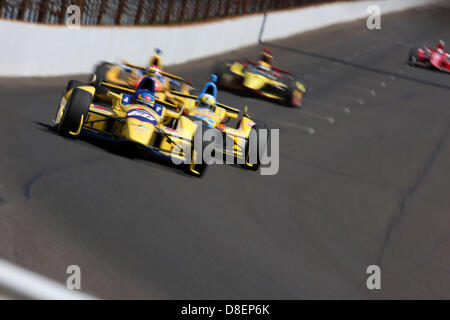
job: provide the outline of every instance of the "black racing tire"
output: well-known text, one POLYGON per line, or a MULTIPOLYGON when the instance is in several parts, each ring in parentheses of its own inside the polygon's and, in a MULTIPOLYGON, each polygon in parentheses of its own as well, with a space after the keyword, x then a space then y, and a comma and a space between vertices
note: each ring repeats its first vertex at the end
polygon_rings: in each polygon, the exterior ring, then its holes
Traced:
POLYGON ((261 159, 262 161, 260 154, 264 152, 267 147, 267 145, 269 137, 269 133, 268 133, 266 142, 263 146, 261 150, 260 149, 260 131, 263 130, 268 130, 268 126, 264 123, 258 123, 252 127, 252 131, 254 131, 257 135, 257 141, 256 150, 250 149, 250 142, 247 143, 245 151, 245 164, 242 164, 242 167, 249 170, 253 171, 257 171, 259 168, 261 164, 261 159), (257 152, 257 159, 256 163, 251 166, 246 163, 250 161, 250 152, 257 152))
POLYGON ((83 86, 84 86, 87 84, 80 81, 74 80, 70 80, 67 85, 65 92, 66 93, 71 90, 78 87, 83 86))
MULTIPOLYGON (((202 162, 197 164, 196 162, 192 168, 195 172, 194 173, 191 169, 191 165, 186 163, 182 165, 183 171, 188 174, 192 176, 198 177, 202 177, 206 170, 209 164, 205 163, 205 162, 203 158, 202 157, 202 162)), ((202 133, 208 128, 205 122, 201 121, 201 126, 197 127, 197 128, 192 140, 191 153, 191 163, 195 161, 194 156, 195 137, 198 135, 201 129, 202 133)), ((205 148, 208 146, 209 142, 207 141, 202 141, 202 145, 201 149, 202 155, 203 155, 205 148)))
MULTIPOLYGON (((297 88, 296 83, 297 81, 299 81, 294 79, 290 81, 288 87, 285 97, 285 101, 284 102, 286 106, 293 107, 301 107, 301 103, 300 105, 295 105, 293 101, 294 92, 297 91, 301 91, 297 88)), ((305 92, 303 92, 303 96, 302 99, 304 98, 305 94, 305 92)))
POLYGON ((108 91, 109 90, 103 87, 102 88, 101 82, 106 81, 107 77, 107 73, 110 68, 111 68, 112 64, 107 62, 103 62, 97 66, 94 73, 95 77, 94 86, 98 94, 106 95, 108 91))
MULTIPOLYGON (((77 87, 85 85, 86 84, 80 81, 74 80, 70 80, 67 85, 65 90, 63 96, 65 96, 67 92, 77 87)), ((55 116, 55 120, 58 115, 59 109, 58 107, 57 114, 55 116)))
POLYGON ((219 86, 224 83, 224 75, 228 73, 232 73, 230 71, 230 67, 227 66, 228 63, 233 63, 236 61, 228 61, 224 62, 217 62, 212 71, 212 73, 217 75, 218 78, 217 83, 219 86))
POLYGON ((411 66, 416 66, 417 60, 417 50, 415 49, 411 49, 409 54, 408 63, 411 66))
POLYGON ((61 121, 58 127, 58 131, 60 135, 71 137, 75 137, 69 133, 78 131, 80 124, 81 116, 83 115, 85 120, 87 116, 92 99, 92 95, 88 92, 79 88, 75 88, 70 97, 65 108, 61 121))

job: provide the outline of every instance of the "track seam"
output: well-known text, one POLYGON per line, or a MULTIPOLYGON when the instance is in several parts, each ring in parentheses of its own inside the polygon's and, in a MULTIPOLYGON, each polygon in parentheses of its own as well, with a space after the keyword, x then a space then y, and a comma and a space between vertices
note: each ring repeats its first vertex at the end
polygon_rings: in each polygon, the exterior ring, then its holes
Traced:
MULTIPOLYGON (((101 155, 100 157, 96 157, 91 159, 87 159, 80 162, 65 166, 62 166, 46 170, 39 172, 26 181, 23 188, 23 193, 27 200, 31 199, 31 193, 32 189, 36 182, 42 178, 57 172, 62 172, 86 165, 90 165, 99 161, 106 161, 107 159, 101 155)), ((0 203, 1 205, 1 200, 0 203)))
POLYGON ((446 129, 439 139, 428 160, 418 176, 414 183, 401 197, 399 213, 391 222, 388 226, 381 250, 381 251, 377 260, 377 265, 382 266, 383 259, 385 255, 386 250, 390 243, 391 237, 394 230, 400 223, 403 219, 406 214, 406 206, 408 198, 414 197, 419 187, 423 182, 430 172, 439 154, 442 149, 447 137, 449 130, 449 124, 446 129))

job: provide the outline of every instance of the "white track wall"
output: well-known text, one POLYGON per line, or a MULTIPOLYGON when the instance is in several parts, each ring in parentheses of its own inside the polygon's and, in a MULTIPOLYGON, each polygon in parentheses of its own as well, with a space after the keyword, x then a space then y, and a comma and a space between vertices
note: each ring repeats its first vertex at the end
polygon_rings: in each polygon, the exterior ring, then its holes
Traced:
MULTIPOLYGON (((85 27, 75 30, 62 26, 38 25, 4 20, 0 20, 0 76, 51 76, 89 73, 99 60, 119 62, 123 57, 135 64, 145 65, 156 46, 164 51, 164 60, 167 65, 181 63, 237 49, 257 43, 264 18, 263 14, 214 22, 183 26, 157 27, 85 27)), ((273 40, 338 23, 345 22, 367 17, 366 11, 369 5, 375 4, 381 8, 383 14, 438 2, 443 0, 383 0, 381 1, 361 1, 308 7, 301 9, 276 12, 268 14, 264 31, 263 40, 273 40)))

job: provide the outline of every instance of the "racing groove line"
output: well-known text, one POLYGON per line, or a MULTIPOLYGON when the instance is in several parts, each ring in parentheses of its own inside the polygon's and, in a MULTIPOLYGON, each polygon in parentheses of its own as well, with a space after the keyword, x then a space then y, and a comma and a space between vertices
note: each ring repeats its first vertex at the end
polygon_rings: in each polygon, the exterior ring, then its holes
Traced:
POLYGON ((408 76, 403 73, 389 71, 377 68, 373 68, 368 66, 362 65, 341 59, 330 56, 315 53, 281 46, 271 43, 265 43, 264 45, 280 50, 285 50, 294 52, 301 55, 308 56, 324 60, 336 62, 358 69, 372 72, 383 75, 396 77, 396 78, 418 83, 419 84, 431 86, 442 89, 446 90, 450 90, 450 85, 435 82, 408 76))
MULTIPOLYGON (((332 126, 324 120, 302 116, 298 111, 265 101, 240 97, 228 92, 219 91, 219 101, 241 108, 248 104, 251 115, 280 130, 280 172, 274 176, 263 176, 232 166, 211 166, 202 179, 191 178, 174 169, 158 163, 137 161, 83 141, 75 143, 40 129, 36 122, 50 124, 68 78, 38 79, 0 79, 1 116, 0 134, 7 138, 0 146, 0 174, 8 205, 0 205, 0 256, 65 283, 67 266, 75 264, 81 267, 83 290, 101 298, 237 299, 357 298, 449 298, 448 257, 450 227, 448 198, 450 165, 450 145, 448 127, 450 118, 448 76, 421 69, 405 68, 405 74, 399 75, 375 68, 374 73, 364 66, 369 62, 382 63, 385 56, 400 56, 393 63, 402 69, 408 53, 392 42, 377 44, 372 55, 345 62, 355 48, 371 48, 372 42, 362 20, 274 42, 275 46, 290 50, 275 50, 275 62, 282 68, 300 74, 311 74, 311 98, 327 104, 352 108, 351 116, 340 118, 332 126), (363 94, 346 90, 347 97, 340 97, 345 84, 365 85, 357 79, 371 74, 381 78, 395 76, 396 80, 359 105, 363 94), (366 286, 367 266, 382 263, 382 291, 369 291, 366 286), (323 74, 319 70, 339 61, 338 74, 323 74), (309 135, 308 127, 318 133, 309 135)), ((407 39, 418 44, 428 41, 448 22, 450 11, 414 10, 383 17, 383 35, 407 39)), ((191 77, 198 88, 207 80, 216 60, 258 56, 263 46, 254 46, 229 54, 169 68, 170 72, 191 77)), ((317 113, 317 106, 306 99, 304 111, 317 113)), ((85 81, 87 74, 77 78, 85 81)))

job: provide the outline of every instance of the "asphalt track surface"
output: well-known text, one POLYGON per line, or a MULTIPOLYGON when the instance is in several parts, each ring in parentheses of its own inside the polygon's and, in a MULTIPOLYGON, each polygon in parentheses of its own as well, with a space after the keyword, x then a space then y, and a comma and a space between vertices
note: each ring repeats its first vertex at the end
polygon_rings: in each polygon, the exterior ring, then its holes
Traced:
MULTIPOLYGON (((450 138, 450 75, 406 66, 409 48, 426 43, 432 46, 440 37, 450 43, 450 8, 428 7, 382 17, 382 31, 368 31, 363 20, 336 26, 263 45, 274 50, 277 65, 303 76, 309 83, 309 96, 303 109, 292 109, 252 98, 220 91, 221 102, 241 107, 248 105, 252 114, 280 131, 280 172, 273 176, 264 176, 231 166, 212 166, 202 179, 193 178, 162 164, 129 158, 87 141, 73 141, 57 136, 47 129, 68 79, 1 79, 0 162, 0 256, 64 283, 68 265, 80 265, 82 272, 82 289, 101 298, 197 299, 238 298, 270 299, 329 298, 450 298, 450 138), (382 266, 382 290, 368 291, 366 268, 374 263, 382 266)), ((200 88, 216 60, 257 56, 263 46, 256 46, 226 55, 170 68, 174 72, 191 77, 200 88)))

